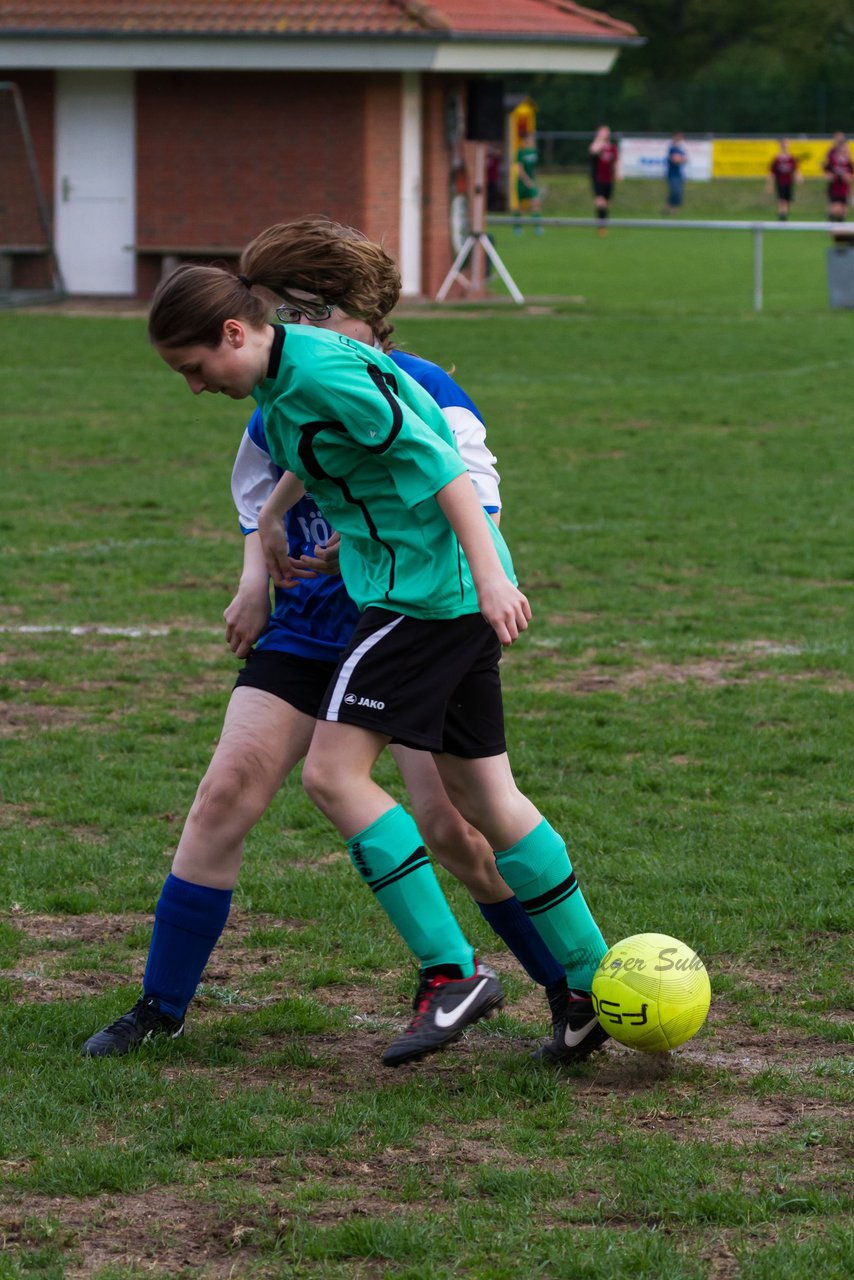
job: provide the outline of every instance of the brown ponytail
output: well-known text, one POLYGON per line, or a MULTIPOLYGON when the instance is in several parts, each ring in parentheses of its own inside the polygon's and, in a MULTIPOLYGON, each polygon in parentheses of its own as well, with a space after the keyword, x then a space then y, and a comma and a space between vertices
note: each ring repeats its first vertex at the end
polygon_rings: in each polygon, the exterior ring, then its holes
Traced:
POLYGON ((291 297, 288 291, 295 289, 314 294, 324 302, 339 307, 350 316, 367 322, 379 342, 387 347, 392 329, 386 318, 398 301, 401 287, 400 272, 395 262, 382 246, 371 241, 360 231, 319 215, 288 223, 275 224, 256 236, 244 250, 239 263, 239 273, 285 300, 299 307, 299 300, 291 297))
POLYGON ((262 328, 267 319, 267 304, 251 292, 247 281, 220 267, 186 264, 179 267, 159 285, 152 300, 148 323, 149 340, 153 345, 174 348, 193 345, 217 347, 222 340, 224 323, 229 318, 239 319, 253 328, 262 328))

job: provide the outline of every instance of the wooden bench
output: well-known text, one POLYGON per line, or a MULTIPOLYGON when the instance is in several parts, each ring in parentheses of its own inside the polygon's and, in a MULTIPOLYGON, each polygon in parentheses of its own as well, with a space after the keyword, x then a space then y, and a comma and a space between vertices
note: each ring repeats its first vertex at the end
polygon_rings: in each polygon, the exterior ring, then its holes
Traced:
POLYGON ((7 291, 13 289, 14 258, 18 256, 28 256, 48 254, 51 248, 46 244, 0 244, 0 290, 7 291))
POLYGON ((221 259, 237 259, 240 255, 244 246, 155 244, 157 245, 132 245, 127 247, 139 257, 159 257, 161 261, 161 277, 167 277, 183 261, 199 259, 210 261, 221 259))

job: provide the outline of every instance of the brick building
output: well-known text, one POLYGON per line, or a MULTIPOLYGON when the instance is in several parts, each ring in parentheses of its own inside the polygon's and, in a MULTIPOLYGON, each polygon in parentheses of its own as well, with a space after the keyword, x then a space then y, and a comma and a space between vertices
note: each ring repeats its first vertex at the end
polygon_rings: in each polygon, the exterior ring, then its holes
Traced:
MULTIPOLYGON (((453 258, 450 222, 451 177, 465 160, 467 86, 512 71, 606 74, 622 48, 639 39, 633 27, 566 0, 358 0, 101 0, 8 0, 0 5, 0 80, 18 86, 66 288, 71 294, 149 295, 165 264, 186 257, 229 257, 266 224, 318 212, 359 226, 396 254, 408 295, 434 294, 453 258)), ((0 257, 15 288, 42 287, 49 277, 49 260, 6 91, 0 129, 0 257)))

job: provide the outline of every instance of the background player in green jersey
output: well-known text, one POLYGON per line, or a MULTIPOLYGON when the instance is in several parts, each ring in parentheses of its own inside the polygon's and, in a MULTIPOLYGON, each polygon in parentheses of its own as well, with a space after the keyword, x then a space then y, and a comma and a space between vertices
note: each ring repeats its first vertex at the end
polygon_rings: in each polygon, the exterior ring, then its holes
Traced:
POLYGON ((507 758, 498 667, 501 644, 512 643, 531 618, 528 602, 511 579, 512 567, 500 534, 481 508, 444 417, 430 398, 383 354, 342 337, 300 327, 272 328, 253 285, 280 293, 288 268, 276 226, 255 239, 241 258, 241 280, 210 266, 181 268, 159 287, 152 305, 148 332, 159 353, 196 394, 206 390, 239 399, 252 394, 262 407, 273 457, 307 484, 341 534, 341 573, 362 615, 325 698, 302 776, 307 792, 346 839, 352 860, 420 961, 423 979, 412 1024, 383 1056, 390 1066, 439 1048, 498 1002, 489 973, 480 971, 441 894, 434 893, 419 833, 411 819, 372 778, 373 764, 390 740, 432 752, 447 792, 468 821, 483 833, 496 853, 497 866, 565 970, 570 984, 556 1039, 562 1049, 582 1057, 605 1039, 589 999, 593 973, 606 948, 577 883, 562 839, 516 786, 507 758))
MULTIPOLYGON (((526 130, 520 132, 518 149, 516 155, 516 186, 517 206, 519 214, 529 214, 537 219, 541 218, 541 202, 536 170, 539 163, 539 156, 533 134, 526 130)), ((535 234, 542 235, 543 228, 538 224, 535 228, 535 234)), ((514 227, 516 234, 521 233, 521 224, 517 222, 514 227)))

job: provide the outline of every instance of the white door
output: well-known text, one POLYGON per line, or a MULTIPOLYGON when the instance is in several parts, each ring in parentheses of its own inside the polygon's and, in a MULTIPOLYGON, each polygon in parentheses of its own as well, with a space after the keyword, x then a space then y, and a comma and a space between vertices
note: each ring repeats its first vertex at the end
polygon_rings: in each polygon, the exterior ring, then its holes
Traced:
POLYGON ((135 291, 135 257, 131 247, 135 240, 135 135, 134 80, 132 71, 61 71, 57 72, 55 237, 57 252, 68 293, 132 295, 135 291))

